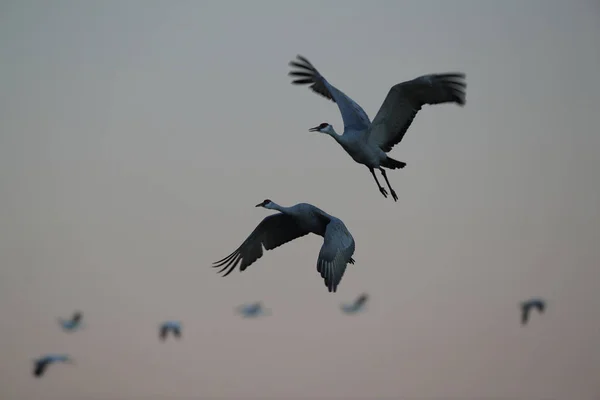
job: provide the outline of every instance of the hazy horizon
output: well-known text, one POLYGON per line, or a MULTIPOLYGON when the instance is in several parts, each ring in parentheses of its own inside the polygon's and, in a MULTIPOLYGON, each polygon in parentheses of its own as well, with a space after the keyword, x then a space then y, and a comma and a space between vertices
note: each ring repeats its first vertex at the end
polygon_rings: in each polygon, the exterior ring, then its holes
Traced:
POLYGON ((364 1, 244 2, 131 0, 102 2, 6 0, 0 3, 0 183, 3 196, 0 216, 0 397, 4 400, 250 399, 325 399, 329 398, 593 400, 600 396, 600 233, 599 126, 600 7, 596 1, 364 1), (464 71, 467 83, 467 106, 425 106, 390 156, 408 165, 387 174, 400 200, 383 199, 366 167, 356 164, 331 137, 307 131, 325 120, 341 132, 344 127, 336 104, 290 82, 288 64, 298 53, 308 58, 330 82, 355 100, 373 119, 391 85, 431 72, 464 71), (306 201, 343 220, 356 240, 355 265, 349 265, 336 294, 329 294, 315 266, 322 239, 311 235, 268 252, 244 272, 221 278, 210 264, 233 252, 270 211, 253 206, 267 198, 285 206, 306 201), (72 354, 77 365, 53 365, 41 380, 31 377, 32 360, 44 353, 72 354), (522 328, 518 303, 535 295, 547 299, 548 309, 522 328), (171 319, 183 322, 182 340, 158 341, 158 323, 171 319), (351 317, 342 314, 338 306, 364 292, 370 295, 367 311, 351 317), (253 301, 261 301, 273 315, 255 319, 240 318, 234 308, 253 301), (85 329, 67 335, 56 322, 77 310, 84 312, 85 329))

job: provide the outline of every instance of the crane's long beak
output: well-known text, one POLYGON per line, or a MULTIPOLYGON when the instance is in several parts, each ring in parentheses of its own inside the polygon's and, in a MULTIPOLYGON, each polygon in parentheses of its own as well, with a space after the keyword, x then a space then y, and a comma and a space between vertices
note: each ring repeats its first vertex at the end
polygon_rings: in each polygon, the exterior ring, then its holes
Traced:
POLYGON ((311 128, 307 131, 311 132, 315 132, 319 131, 319 127, 318 126, 316 127, 311 128))
POLYGON ((256 207, 262 207, 263 205, 263 203, 260 203, 255 206, 256 207))

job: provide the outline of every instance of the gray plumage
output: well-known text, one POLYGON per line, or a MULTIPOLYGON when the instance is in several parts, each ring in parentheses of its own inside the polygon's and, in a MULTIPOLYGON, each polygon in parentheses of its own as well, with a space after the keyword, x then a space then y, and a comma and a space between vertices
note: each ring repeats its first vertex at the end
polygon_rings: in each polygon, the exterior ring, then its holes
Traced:
POLYGON ((33 374, 36 378, 40 378, 44 374, 48 367, 52 364, 61 362, 62 363, 69 363, 73 364, 73 360, 67 355, 59 354, 54 355, 46 355, 34 360, 33 374))
POLYGON ((78 329, 82 326, 82 319, 83 315, 81 311, 76 311, 71 318, 72 319, 67 320, 62 318, 58 318, 59 323, 63 329, 63 330, 68 332, 72 332, 78 329))
POLYGON ((466 102, 466 92, 465 74, 457 72, 425 75, 394 85, 389 91, 372 123, 363 109, 347 95, 329 83, 307 59, 298 54, 297 61, 291 61, 289 65, 297 69, 288 72, 294 79, 292 83, 298 85, 309 84, 312 91, 336 103, 341 113, 344 125, 344 131, 342 135, 337 134, 333 127, 326 122, 308 130, 321 132, 333 137, 356 162, 366 166, 374 178, 381 193, 387 198, 387 191, 379 183, 374 170, 379 169, 395 202, 399 198, 391 187, 384 168, 393 169, 405 168, 406 163, 392 159, 386 153, 401 141, 422 106, 428 104, 455 103, 463 107, 466 102))
POLYGON ((261 222, 240 246, 228 256, 214 263, 213 268, 223 267, 218 271, 227 277, 239 263, 241 272, 263 256, 263 245, 266 250, 271 250, 295 239, 311 233, 321 236, 324 240, 317 259, 317 270, 321 275, 329 292, 335 292, 344 274, 348 263, 354 264, 353 254, 355 250, 355 241, 343 222, 339 219, 310 204, 300 203, 290 207, 283 207, 267 199, 255 206, 279 211, 280 212, 266 217, 261 222))
POLYGON ((256 303, 245 304, 237 307, 236 310, 239 313, 244 317, 249 318, 254 318, 256 317, 270 315, 270 310, 264 308, 261 302, 254 302, 256 303))
POLYGON ((343 304, 341 305, 341 309, 344 313, 349 314, 354 314, 364 309, 366 303, 368 299, 368 295, 366 293, 362 293, 353 303, 349 304, 343 304))
POLYGON ((166 321, 161 324, 159 328, 159 337, 161 341, 165 341, 166 338, 169 332, 177 339, 181 338, 181 322, 177 321, 166 321))
POLYGON ((525 301, 520 304, 521 312, 521 321, 522 325, 526 325, 529 320, 530 314, 533 309, 537 309, 540 314, 544 312, 546 307, 546 302, 542 299, 534 298, 529 300, 525 301))

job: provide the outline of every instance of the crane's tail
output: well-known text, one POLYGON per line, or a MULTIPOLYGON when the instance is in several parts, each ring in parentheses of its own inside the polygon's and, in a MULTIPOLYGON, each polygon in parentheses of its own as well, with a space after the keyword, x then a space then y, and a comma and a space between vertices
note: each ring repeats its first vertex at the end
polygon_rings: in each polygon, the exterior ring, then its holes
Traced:
POLYGON ((381 166, 386 168, 393 169, 401 169, 405 167, 406 163, 393 159, 388 156, 381 164, 381 166))

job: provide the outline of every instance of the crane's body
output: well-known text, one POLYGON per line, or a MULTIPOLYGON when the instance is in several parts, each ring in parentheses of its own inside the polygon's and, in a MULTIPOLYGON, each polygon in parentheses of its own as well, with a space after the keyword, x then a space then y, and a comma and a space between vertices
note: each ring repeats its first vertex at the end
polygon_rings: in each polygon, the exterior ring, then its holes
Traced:
POLYGON ((367 130, 354 130, 346 131, 342 134, 338 134, 331 125, 327 124, 327 126, 311 128, 309 131, 313 132, 318 131, 326 134, 332 137, 347 153, 355 162, 365 165, 369 168, 376 169, 383 167, 394 169, 395 162, 399 164, 395 168, 403 168, 406 164, 389 158, 385 152, 378 147, 371 144, 366 136, 367 130))
POLYGON ((542 299, 538 298, 535 298, 525 301, 520 304, 521 312, 521 324, 523 325, 527 324, 528 320, 529 320, 530 314, 533 309, 536 309, 540 314, 544 312, 546 307, 546 302, 542 299))
POLYGON ((398 197, 390 184, 384 169, 403 169, 407 163, 393 159, 386 154, 401 141, 421 107, 426 104, 456 103, 462 107, 465 103, 465 94, 466 86, 464 73, 451 73, 423 75, 412 80, 393 85, 375 118, 371 121, 365 111, 348 96, 327 81, 307 59, 298 54, 297 61, 291 61, 289 65, 298 69, 288 73, 294 77, 293 84, 309 84, 312 91, 336 103, 342 115, 344 126, 343 134, 339 135, 329 123, 323 123, 308 131, 324 133, 332 137, 339 143, 355 162, 365 165, 373 176, 381 193, 387 198, 387 191, 379 183, 374 171, 378 168, 384 178, 394 200, 397 201, 398 197))
POLYGON ((358 312, 363 310, 368 299, 368 295, 366 294, 361 294, 353 303, 347 304, 342 304, 341 306, 341 310, 347 314, 354 314, 358 312))
POLYGON ((353 254, 355 249, 354 239, 344 224, 341 220, 308 203, 299 203, 290 207, 283 207, 267 199, 255 206, 279 211, 279 213, 268 216, 261 222, 239 248, 223 259, 214 263, 214 268, 223 267, 219 272, 225 272, 223 276, 228 276, 240 263, 240 271, 243 271, 263 255, 263 245, 266 250, 271 250, 297 238, 313 233, 324 238, 324 242, 319 253, 317 264, 317 268, 325 282, 329 292, 335 292, 343 276, 348 263, 354 264, 353 254))
POLYGON ((73 363, 73 361, 68 355, 58 354, 49 354, 51 355, 46 355, 34 360, 34 364, 33 375, 37 378, 41 377, 47 369, 49 365, 56 363, 73 363))
POLYGON ((177 339, 181 338, 181 332, 182 328, 181 326, 181 322, 177 321, 165 321, 160 325, 159 330, 159 337, 163 342, 169 333, 170 332, 177 339))

